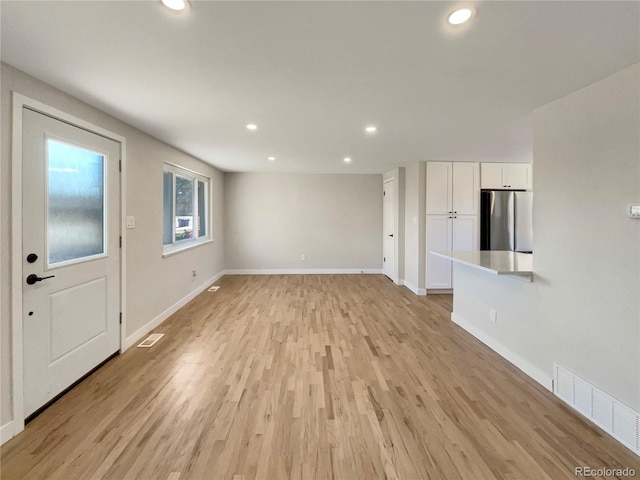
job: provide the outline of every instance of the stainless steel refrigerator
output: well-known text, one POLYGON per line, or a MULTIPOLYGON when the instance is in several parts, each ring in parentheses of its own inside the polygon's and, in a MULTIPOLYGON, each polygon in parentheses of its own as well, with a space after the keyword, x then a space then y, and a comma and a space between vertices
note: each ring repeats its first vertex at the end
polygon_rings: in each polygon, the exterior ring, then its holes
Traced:
POLYGON ((526 253, 532 253, 533 247, 532 207, 532 192, 501 190, 481 190, 480 246, 481 250, 507 250, 526 253))

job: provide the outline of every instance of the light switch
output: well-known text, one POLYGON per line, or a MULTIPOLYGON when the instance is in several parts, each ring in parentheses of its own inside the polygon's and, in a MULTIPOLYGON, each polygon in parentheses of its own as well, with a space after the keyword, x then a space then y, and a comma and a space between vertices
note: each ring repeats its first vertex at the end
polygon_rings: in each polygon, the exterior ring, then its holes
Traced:
POLYGON ((126 227, 127 229, 131 229, 135 228, 135 217, 133 216, 127 216, 126 219, 126 227))

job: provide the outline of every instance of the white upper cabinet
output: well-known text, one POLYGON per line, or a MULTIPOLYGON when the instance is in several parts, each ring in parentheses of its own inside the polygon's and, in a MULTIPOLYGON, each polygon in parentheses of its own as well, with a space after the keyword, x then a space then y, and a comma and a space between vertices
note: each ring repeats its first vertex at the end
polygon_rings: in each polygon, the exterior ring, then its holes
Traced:
POLYGON ((426 173, 426 177, 427 181, 426 186, 426 210, 427 214, 447 214, 453 211, 452 206, 452 186, 453 170, 451 162, 427 162, 426 173))
POLYGON ((455 212, 462 214, 477 214, 479 199, 479 164, 463 162, 427 162, 426 174, 427 178, 426 191, 426 214, 449 214, 455 212))
POLYGON ((481 163, 481 189, 517 189, 532 190, 532 164, 503 163, 481 163))
POLYGON ((531 164, 508 164, 504 172, 505 176, 504 179, 509 188, 516 189, 532 189, 532 169, 531 164))
POLYGON ((479 163, 453 162, 453 168, 452 201, 453 213, 469 215, 474 215, 478 213, 479 207, 479 189, 480 181, 479 163))
POLYGON ((504 164, 498 163, 481 163, 481 189, 500 189, 505 188, 505 183, 503 180, 503 174, 504 164))

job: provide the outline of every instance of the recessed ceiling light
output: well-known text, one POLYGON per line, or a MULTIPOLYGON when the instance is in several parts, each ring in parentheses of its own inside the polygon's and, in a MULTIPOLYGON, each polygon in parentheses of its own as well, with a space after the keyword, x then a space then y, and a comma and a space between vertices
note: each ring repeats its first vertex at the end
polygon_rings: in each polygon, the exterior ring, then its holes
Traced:
POLYGON ((171 9, 176 11, 180 11, 184 10, 187 6, 187 0, 162 0, 162 3, 167 7, 171 9))
POLYGON ((366 132, 369 133, 375 133, 377 131, 377 127, 373 126, 367 126, 365 129, 366 132))
POLYGON ((257 130, 257 125, 253 124, 247 124, 246 127, 247 129, 252 130, 257 130))
POLYGON ((271 161, 275 161, 275 157, 271 156, 267 158, 269 159, 267 160, 271 161))
POLYGON ((349 163, 351 162, 351 158, 350 157, 346 157, 343 159, 345 163, 349 163))
POLYGON ((458 25, 466 22, 471 19, 474 13, 474 10, 470 8, 461 8, 451 13, 448 19, 449 23, 453 25, 458 25))

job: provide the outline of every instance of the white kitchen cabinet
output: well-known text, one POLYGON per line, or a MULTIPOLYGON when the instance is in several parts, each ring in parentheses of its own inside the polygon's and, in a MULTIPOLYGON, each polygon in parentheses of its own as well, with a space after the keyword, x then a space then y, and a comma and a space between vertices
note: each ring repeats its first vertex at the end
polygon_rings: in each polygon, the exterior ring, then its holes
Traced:
POLYGON ((453 162, 427 162, 426 171, 426 210, 427 214, 448 214, 453 211, 452 202, 453 162))
POLYGON ((431 254, 430 251, 451 251, 452 215, 446 215, 427 215, 426 226, 426 246, 427 250, 426 261, 426 289, 451 289, 451 261, 431 254))
POLYGON ((427 215, 426 228, 426 246, 427 250, 426 271, 426 289, 452 289, 452 261, 431 254, 432 251, 471 251, 479 249, 478 236, 478 215, 462 215, 448 214, 446 215, 427 215))
POLYGON ((507 184, 508 188, 517 189, 525 189, 530 190, 532 187, 532 171, 531 164, 508 164, 504 171, 505 184, 507 184))
POLYGON ((426 214, 448 214, 456 212, 460 214, 477 214, 479 207, 479 179, 480 175, 478 163, 464 162, 427 162, 426 174, 427 178, 426 191, 426 214))
POLYGON ((500 189, 505 188, 505 183, 503 180, 503 176, 504 164, 498 163, 481 163, 481 189, 500 189))
POLYGON ((481 163, 481 189, 513 189, 532 190, 532 164, 510 163, 481 163))
POLYGON ((431 254, 430 251, 465 251, 478 249, 478 217, 480 194, 480 164, 471 162, 427 162, 426 205, 427 218, 426 223, 426 289, 452 289, 452 261, 431 254))
POLYGON ((479 210, 480 192, 479 193, 480 177, 479 163, 454 162, 452 169, 452 210, 454 214, 467 215, 477 215, 479 210))
POLYGON ((477 215, 454 215, 452 226, 452 251, 471 251, 479 249, 478 236, 479 227, 477 215))

